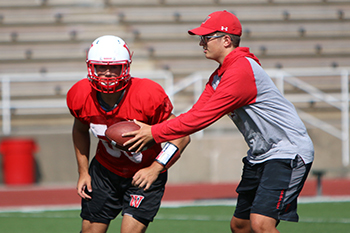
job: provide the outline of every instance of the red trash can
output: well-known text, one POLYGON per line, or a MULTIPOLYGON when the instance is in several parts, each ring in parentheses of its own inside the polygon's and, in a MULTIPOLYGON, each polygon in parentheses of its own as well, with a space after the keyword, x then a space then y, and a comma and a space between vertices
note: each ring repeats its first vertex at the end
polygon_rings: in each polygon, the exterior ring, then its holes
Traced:
POLYGON ((35 142, 31 139, 4 139, 0 144, 0 151, 3 156, 2 164, 3 162, 3 176, 5 184, 14 185, 33 184, 35 181, 35 164, 34 157, 33 153, 37 151, 37 147, 35 142))

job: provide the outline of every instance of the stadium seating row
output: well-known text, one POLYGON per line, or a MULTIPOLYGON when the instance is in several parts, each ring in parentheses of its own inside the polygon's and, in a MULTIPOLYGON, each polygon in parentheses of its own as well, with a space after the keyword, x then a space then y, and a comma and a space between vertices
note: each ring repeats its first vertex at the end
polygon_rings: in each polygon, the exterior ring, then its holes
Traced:
MULTIPOLYGON (((233 12, 242 20, 243 29, 242 46, 249 46, 252 52, 258 56, 264 68, 282 68, 284 72, 290 67, 329 67, 333 71, 338 66, 350 66, 350 0, 147 0, 0 0, 0 69, 1 93, 0 112, 2 116, 0 123, 9 122, 1 132, 11 132, 11 136, 26 135, 32 137, 44 134, 39 141, 41 148, 37 158, 43 169, 43 181, 58 182, 63 181, 75 182, 75 167, 67 169, 67 164, 75 165, 72 146, 69 146, 72 120, 65 103, 65 93, 78 78, 86 76, 85 53, 91 42, 100 35, 111 34, 117 35, 125 39, 134 52, 131 75, 145 78, 145 70, 165 69, 171 71, 177 85, 189 81, 183 79, 194 72, 212 70, 216 68, 218 64, 210 60, 205 59, 197 37, 192 37, 187 34, 187 30, 198 26, 210 12, 226 9, 233 12), (77 78, 67 81, 70 72, 82 74, 77 78), (9 94, 11 109, 6 108, 6 90, 9 94), (45 80, 57 72, 56 82, 45 80), (13 81, 11 74, 23 80, 13 81), (6 77, 10 77, 12 83, 6 83, 6 77), (8 84, 9 88, 3 88, 8 84), (37 81, 32 80, 39 77, 37 81)), ((340 129, 340 111, 284 82, 285 95, 300 109, 340 129)), ((228 117, 205 130, 205 134, 210 136, 217 135, 192 146, 203 150, 197 151, 187 158, 199 153, 211 159, 217 159, 218 153, 227 165, 226 154, 221 152, 223 146, 220 141, 224 136, 237 132, 228 117), (212 152, 215 157, 204 155, 212 152), (203 143, 209 145, 203 148, 203 143)), ((341 145, 313 128, 309 127, 315 136, 315 144, 318 148, 316 165, 340 167, 341 162, 328 159, 330 154, 338 155, 341 145), (326 159, 322 161, 322 153, 326 159)), ((199 86, 188 85, 172 99, 177 114, 188 109, 198 96, 198 91, 207 81, 203 79, 198 82, 199 86)), ((341 86, 338 77, 304 77, 299 78, 337 97, 341 86)), ((236 143, 234 150, 241 155, 245 153, 246 148, 236 149, 242 143, 236 143)), ((207 178, 198 172, 198 182, 207 178)), ((185 164, 191 165, 191 160, 185 160, 185 164)), ((226 146, 233 144, 231 138, 226 146)), ((162 86, 167 87, 164 83, 159 82, 162 86)), ((236 168, 229 171, 240 171, 236 168)))
POLYGON ((198 9, 198 6, 172 7, 120 7, 116 8, 110 7, 106 8, 100 7, 83 7, 83 9, 78 7, 46 8, 20 8, 2 9, 0 16, 0 21, 3 26, 10 25, 24 25, 67 24, 76 24, 80 23, 87 24, 103 24, 118 23, 141 23, 145 24, 160 23, 196 23, 200 22, 210 13, 217 10, 225 9, 234 13, 239 17, 241 21, 247 23, 251 22, 268 23, 279 21, 315 21, 320 20, 324 21, 339 20, 344 20, 348 19, 348 12, 350 12, 350 8, 337 5, 329 5, 326 9, 324 5, 314 6, 291 6, 287 7, 278 5, 274 6, 252 6, 248 8, 245 6, 224 6, 220 5, 214 7, 204 6, 198 9))
MULTIPOLYGON (((350 36, 350 4, 343 0, 192 0, 136 0, 132 1, 110 0, 5 0, 0 2, 0 74, 13 73, 85 72, 85 55, 90 43, 97 37, 106 34, 115 34, 125 39, 134 53, 132 71, 160 69, 171 70, 177 81, 198 70, 212 70, 218 65, 204 58, 202 50, 198 45, 198 38, 189 36, 186 31, 197 26, 212 11, 225 9, 233 12, 242 20, 243 30, 242 46, 248 46, 260 59, 263 66, 269 68, 347 66, 350 62, 350 47, 348 43, 350 36)), ((45 88, 48 92, 26 87, 15 86, 11 93, 15 99, 28 99, 40 96, 53 99, 59 98, 56 91, 66 92, 66 88, 53 84, 45 88)))
POLYGON ((243 5, 247 6, 256 5, 293 5, 297 4, 304 5, 335 4, 347 2, 347 0, 247 0, 243 1, 239 0, 194 0, 190 1, 184 0, 137 0, 130 1, 118 0, 18 0, 14 1, 0 1, 0 7, 15 8, 42 7, 78 6, 76 5, 84 6, 95 5, 114 6, 132 6, 136 7, 149 6, 160 6, 158 5, 167 6, 192 5, 197 6, 210 5, 208 6, 229 4, 230 5, 243 5))

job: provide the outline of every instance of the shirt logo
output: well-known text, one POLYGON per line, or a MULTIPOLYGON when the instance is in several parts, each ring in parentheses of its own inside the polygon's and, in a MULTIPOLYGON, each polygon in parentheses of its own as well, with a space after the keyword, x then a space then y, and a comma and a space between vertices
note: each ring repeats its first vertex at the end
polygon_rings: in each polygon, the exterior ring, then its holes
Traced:
POLYGON ((141 203, 144 198, 144 196, 131 194, 130 196, 131 198, 129 205, 132 207, 139 208, 139 207, 141 203))
POLYGON ((216 89, 219 84, 221 80, 221 77, 217 75, 216 74, 213 78, 213 80, 211 84, 214 90, 216 90, 216 89))

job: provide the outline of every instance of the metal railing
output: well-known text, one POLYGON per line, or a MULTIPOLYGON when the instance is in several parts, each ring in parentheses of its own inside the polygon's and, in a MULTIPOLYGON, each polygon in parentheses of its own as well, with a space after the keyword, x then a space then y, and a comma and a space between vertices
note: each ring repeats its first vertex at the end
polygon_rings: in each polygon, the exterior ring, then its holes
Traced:
MULTIPOLYGON (((0 108, 2 111, 2 133, 5 137, 11 135, 11 117, 13 110, 26 109, 55 109, 60 108, 67 109, 65 97, 66 92, 61 97, 57 97, 46 99, 44 94, 43 98, 25 98, 19 98, 11 93, 11 85, 15 83, 35 83, 33 82, 42 83, 54 83, 71 82, 72 85, 79 80, 86 77, 86 73, 78 72, 67 73, 27 74, 12 74, 0 75, 1 87, 1 97, 0 108)), ((162 70, 154 70, 152 71, 133 72, 131 76, 138 77, 147 78, 155 80, 164 80, 160 83, 168 92, 173 93, 173 76, 171 72, 162 70)), ((38 95, 34 90, 32 95, 38 95)), ((41 111, 37 114, 46 114, 41 111)))
MULTIPOLYGON (((306 69, 267 69, 266 71, 275 82, 280 91, 293 103, 298 103, 303 102, 307 103, 316 102, 323 102, 341 111, 341 127, 340 129, 299 109, 298 112, 303 121, 328 133, 338 138, 342 141, 342 162, 344 166, 349 165, 349 72, 350 68, 312 68, 306 69), (297 77, 324 77, 331 76, 338 77, 340 81, 341 93, 326 93, 319 89, 302 80, 297 77), (289 84, 305 93, 306 94, 297 94, 291 95, 285 94, 285 84, 289 84)), ((45 100, 46 99, 24 100, 13 100, 11 94, 11 84, 17 82, 57 82, 70 81, 74 82, 85 77, 87 73, 52 73, 48 74, 16 74, 0 75, 2 98, 0 105, 2 112, 2 135, 11 135, 11 109, 26 109, 31 108, 35 109, 66 108, 65 98, 45 100)), ((143 78, 149 78, 158 81, 164 88, 172 101, 186 88, 193 86, 192 90, 193 92, 194 100, 197 100, 202 92, 204 84, 204 80, 207 80, 211 73, 211 71, 196 72, 189 76, 174 84, 174 79, 172 73, 168 71, 160 70, 158 71, 141 71, 133 72, 131 76, 143 78)), ((191 107, 193 103, 189 102, 187 109, 182 109, 182 113, 191 107)), ((204 134, 200 131, 199 136, 204 134)))
MULTIPOLYGON (((305 68, 301 69, 267 69, 265 70, 271 78, 275 80, 276 85, 283 95, 293 103, 307 103, 324 102, 340 110, 341 114, 341 129, 336 128, 336 127, 301 110, 297 109, 299 115, 303 121, 332 135, 341 140, 342 144, 342 162, 343 166, 348 166, 350 161, 349 160, 349 72, 350 68, 305 68), (314 86, 313 86, 297 77, 325 77, 327 76, 335 76, 339 78, 341 88, 340 93, 326 93, 314 86), (306 93, 306 95, 301 94, 285 95, 285 82, 306 93)), ((198 99, 203 88, 203 80, 207 80, 211 73, 211 71, 204 71, 194 73, 174 86, 172 96, 191 85, 194 85, 193 92, 195 99, 198 99)), ((199 136, 203 135, 202 132, 199 136)))

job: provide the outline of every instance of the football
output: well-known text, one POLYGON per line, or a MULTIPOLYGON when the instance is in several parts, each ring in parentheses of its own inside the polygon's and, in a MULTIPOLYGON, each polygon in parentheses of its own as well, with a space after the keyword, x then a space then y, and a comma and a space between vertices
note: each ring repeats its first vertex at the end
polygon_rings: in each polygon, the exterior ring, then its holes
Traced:
POLYGON ((127 141, 129 140, 134 136, 122 137, 122 134, 127 132, 134 131, 140 129, 140 126, 139 126, 132 121, 121 121, 119 122, 114 124, 108 127, 105 133, 106 138, 111 142, 111 144, 119 149, 126 151, 128 151, 128 148, 132 145, 129 145, 125 147, 122 145, 127 141))

